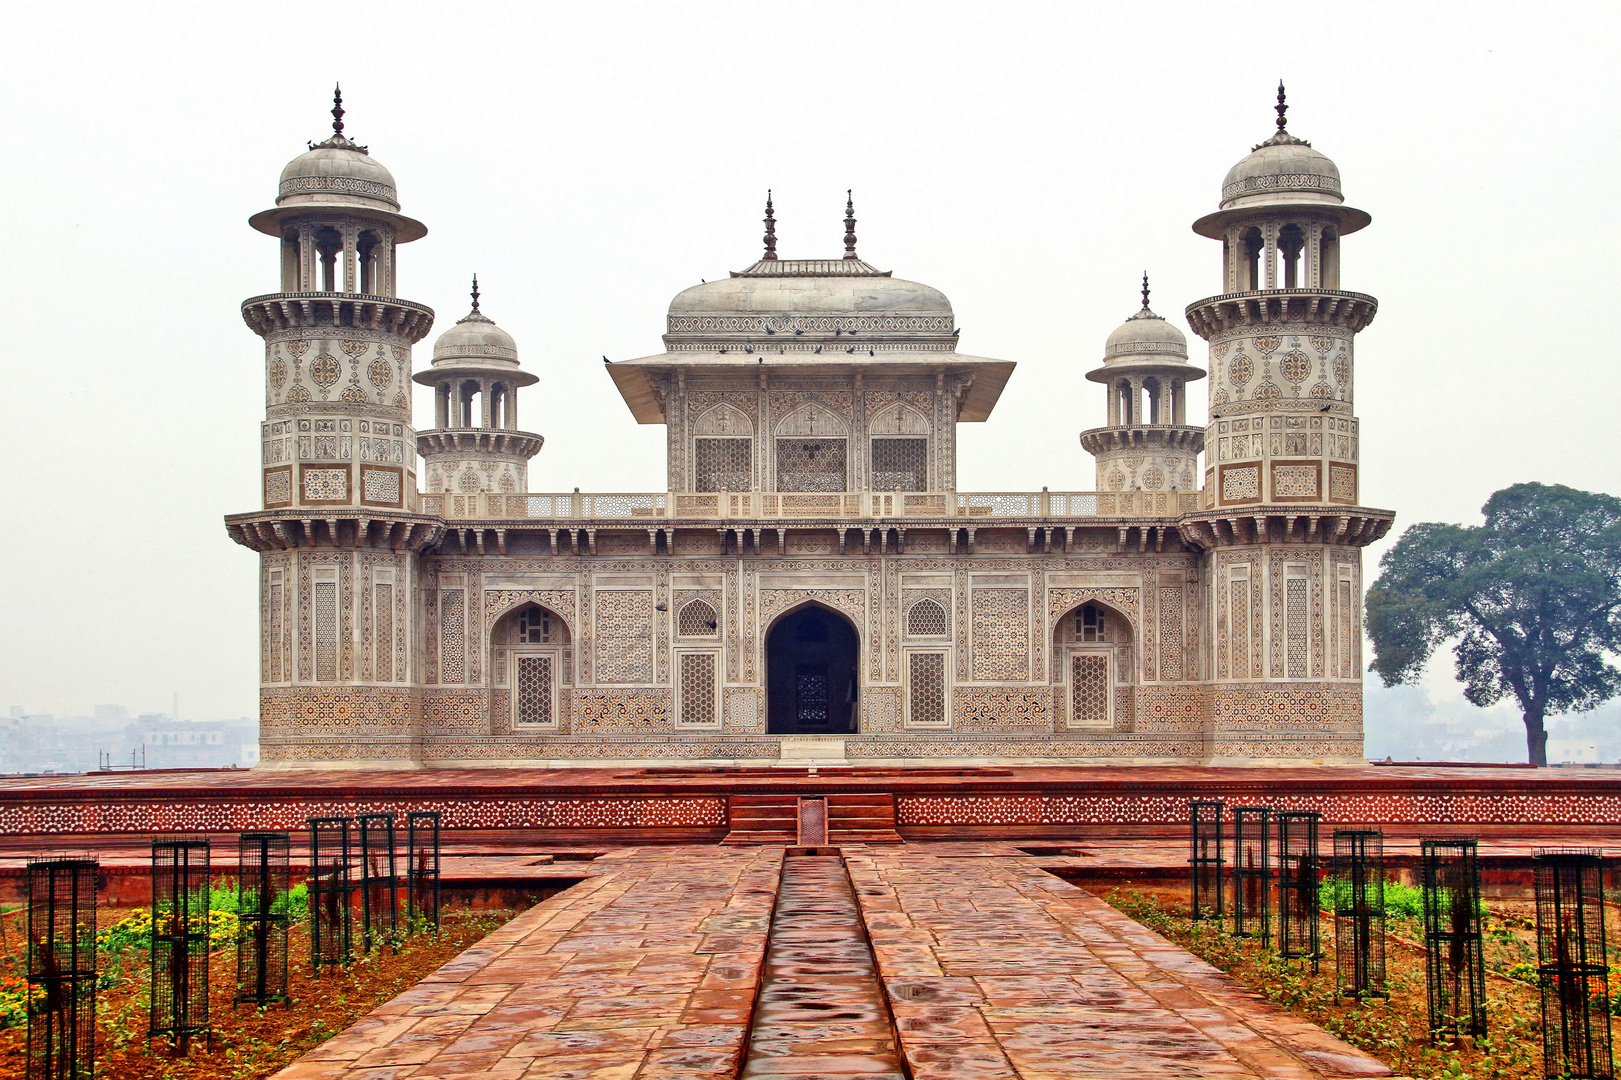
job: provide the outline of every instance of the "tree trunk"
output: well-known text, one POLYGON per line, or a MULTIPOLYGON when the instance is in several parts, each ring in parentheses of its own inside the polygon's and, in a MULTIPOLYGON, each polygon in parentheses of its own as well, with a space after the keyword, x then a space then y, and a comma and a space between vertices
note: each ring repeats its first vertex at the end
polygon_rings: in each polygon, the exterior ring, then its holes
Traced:
POLYGON ((1527 737, 1528 757, 1530 764, 1541 767, 1547 765, 1546 747, 1547 735, 1544 725, 1542 709, 1526 709, 1523 714, 1527 737))

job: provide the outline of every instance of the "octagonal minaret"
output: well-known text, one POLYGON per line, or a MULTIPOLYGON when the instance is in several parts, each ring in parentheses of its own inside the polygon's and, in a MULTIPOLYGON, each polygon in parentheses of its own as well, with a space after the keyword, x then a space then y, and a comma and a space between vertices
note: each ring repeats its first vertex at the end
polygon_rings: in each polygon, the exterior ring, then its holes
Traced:
POLYGON ((427 230, 420 222, 400 214, 394 178, 367 150, 343 135, 341 95, 335 95, 333 135, 290 162, 282 171, 275 208, 253 215, 250 225, 281 240, 281 291, 244 301, 243 318, 266 342, 266 421, 263 427, 263 507, 327 510, 358 505, 407 509, 415 499, 415 441, 410 408, 411 347, 432 328, 432 309, 396 297, 396 246, 423 237, 427 230))
POLYGON ((1102 366, 1087 373, 1087 379, 1107 386, 1107 426, 1084 431, 1079 438, 1084 448, 1096 457, 1097 491, 1127 491, 1196 490, 1197 458, 1204 441, 1204 429, 1186 424, 1186 386, 1206 373, 1189 363, 1185 335, 1149 308, 1148 278, 1145 272, 1142 291, 1143 307, 1108 337, 1102 366))
POLYGON ((416 439, 411 420, 411 347, 432 328, 432 310, 396 296, 397 247, 426 234, 423 224, 402 215, 391 173, 343 133, 341 98, 335 95, 332 136, 290 161, 282 172, 275 207, 251 217, 250 225, 280 241, 280 291, 247 300, 241 307, 246 323, 264 339, 266 412, 262 428, 261 509, 225 519, 232 538, 259 553, 261 644, 260 744, 265 767, 342 763, 351 767, 420 762, 421 697, 416 690, 422 628, 411 603, 422 588, 422 554, 443 535, 443 521, 420 513, 416 477, 416 439))
POLYGON ((1227 173, 1219 210, 1196 221, 1195 232, 1223 242, 1224 293, 1189 305, 1186 313, 1191 328, 1210 343, 1210 414, 1206 432, 1206 478, 1216 508, 1268 505, 1358 504, 1358 423, 1353 410, 1353 345, 1355 335, 1372 320, 1378 304, 1372 297, 1340 289, 1340 240, 1371 223, 1369 214, 1344 205, 1338 169, 1330 159, 1286 130, 1284 90, 1279 84, 1277 131, 1227 173))
POLYGON ((434 388, 435 428, 417 434, 417 448, 425 460, 426 491, 469 494, 479 492, 519 493, 528 491, 527 465, 544 444, 541 436, 517 429, 517 390, 537 382, 537 376, 519 369, 515 340, 480 311, 480 296, 476 274, 471 291, 472 311, 436 340, 432 366, 414 377, 417 382, 434 388))

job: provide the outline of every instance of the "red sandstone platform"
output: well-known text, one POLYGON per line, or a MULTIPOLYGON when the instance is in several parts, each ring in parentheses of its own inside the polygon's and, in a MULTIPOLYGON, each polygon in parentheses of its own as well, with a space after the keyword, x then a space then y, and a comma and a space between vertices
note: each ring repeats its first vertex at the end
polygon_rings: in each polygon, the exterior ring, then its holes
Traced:
POLYGON ((1192 798, 1320 812, 1323 822, 1543 837, 1575 827, 1585 835, 1621 837, 1621 771, 1426 767, 1215 768, 1128 767, 873 769, 852 767, 724 769, 522 769, 378 771, 165 771, 0 779, 0 837, 15 842, 174 831, 224 833, 258 829, 299 830, 310 816, 440 810, 447 831, 489 830, 503 842, 619 845, 654 842, 794 843, 798 798, 827 797, 829 843, 945 839, 1179 836, 1192 798))

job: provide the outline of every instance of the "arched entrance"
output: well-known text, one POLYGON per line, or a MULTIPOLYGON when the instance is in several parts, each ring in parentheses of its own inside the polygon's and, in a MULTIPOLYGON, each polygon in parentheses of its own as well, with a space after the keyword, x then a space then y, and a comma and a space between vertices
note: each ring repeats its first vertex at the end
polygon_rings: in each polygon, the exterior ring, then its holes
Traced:
POLYGON ((822 606, 808 605, 782 617, 769 631, 766 646, 769 734, 830 734, 853 733, 856 729, 856 705, 859 640, 854 626, 843 616, 822 606))

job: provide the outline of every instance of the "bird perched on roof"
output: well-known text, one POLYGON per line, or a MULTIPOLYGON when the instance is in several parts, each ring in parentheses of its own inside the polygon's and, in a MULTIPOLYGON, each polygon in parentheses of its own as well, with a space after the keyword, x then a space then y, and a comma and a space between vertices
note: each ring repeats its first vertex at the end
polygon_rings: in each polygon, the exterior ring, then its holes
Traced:
POLYGON ((952 332, 952 336, 960 336, 961 331, 960 328, 954 328, 952 332))
POLYGON ((814 351, 814 354, 820 354, 822 351, 822 346, 818 345, 814 351))
POLYGON ((745 346, 745 353, 752 355, 753 351, 751 346, 745 346))
POLYGON ((804 334, 804 330, 800 328, 796 328, 794 332, 796 336, 804 334))
POLYGON ((851 347, 846 350, 848 354, 853 354, 855 351, 854 347, 851 347))
POLYGON ((875 355, 874 350, 870 349, 869 350, 869 356, 871 356, 875 355))
POLYGON ((777 332, 769 326, 765 326, 765 330, 768 335, 773 335, 777 332))
POLYGON ((605 355, 601 358, 605 364, 610 364, 611 362, 605 355))

